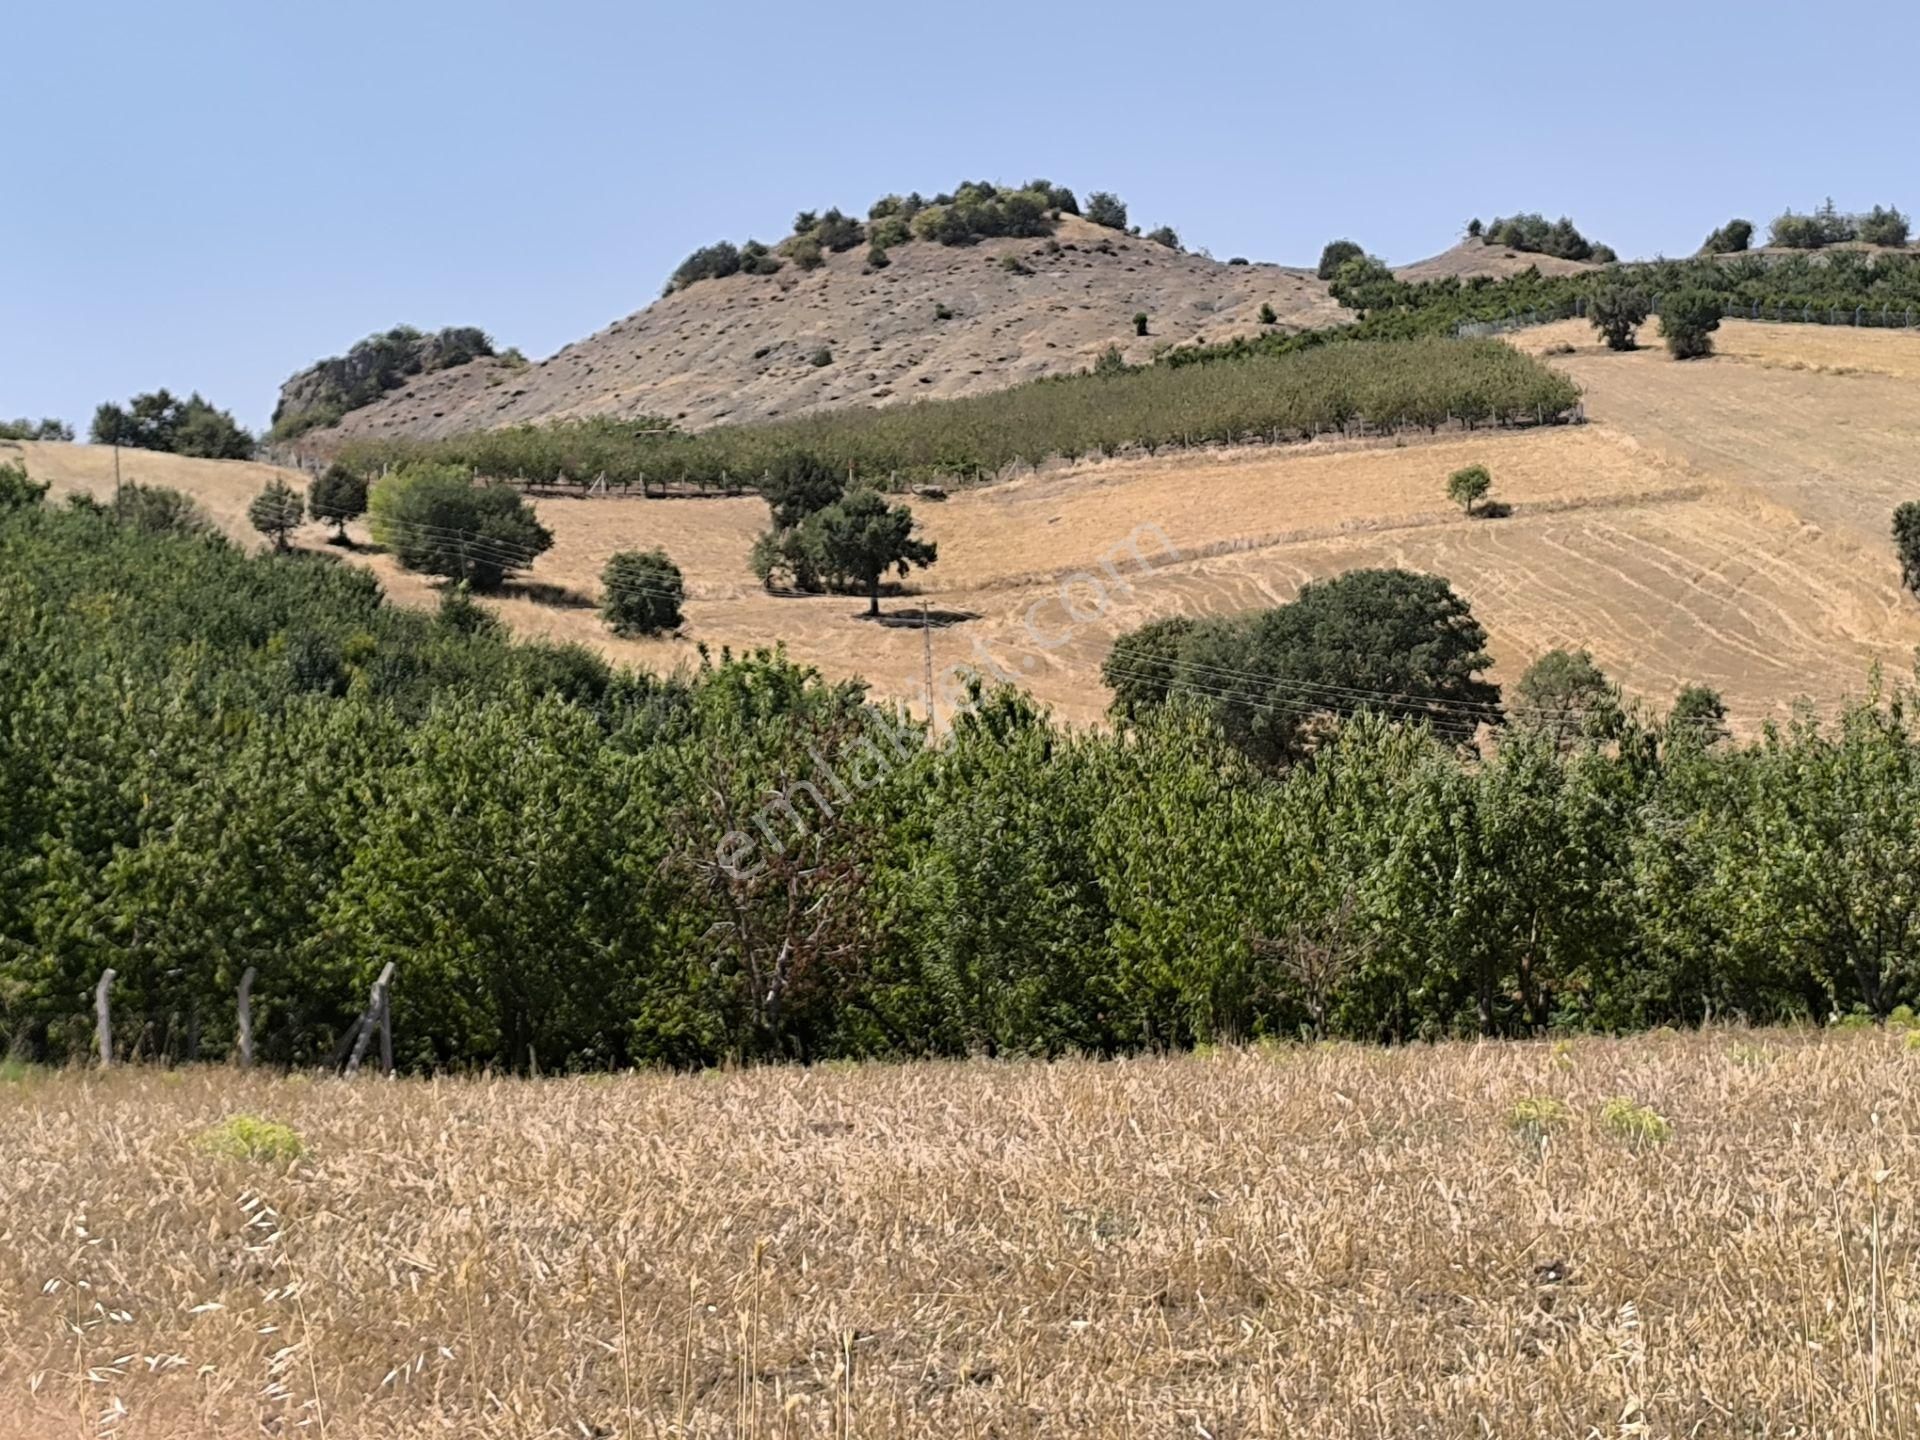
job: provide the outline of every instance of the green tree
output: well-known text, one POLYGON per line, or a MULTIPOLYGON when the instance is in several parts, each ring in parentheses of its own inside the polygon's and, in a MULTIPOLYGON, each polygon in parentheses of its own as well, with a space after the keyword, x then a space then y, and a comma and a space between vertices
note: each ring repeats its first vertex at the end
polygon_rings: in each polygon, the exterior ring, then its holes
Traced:
POLYGON ((1644 291, 1635 287, 1622 285, 1607 285, 1596 291, 1589 302, 1588 316, 1591 324, 1603 337, 1609 349, 1616 351, 1630 351, 1636 348, 1636 331, 1647 319, 1651 309, 1650 300, 1644 291))
POLYGON ((1361 245, 1348 239, 1337 239, 1324 246, 1316 271, 1317 277, 1324 281, 1331 281, 1343 265, 1350 260, 1365 258, 1366 253, 1361 245))
POLYGON ((1723 699, 1717 691, 1704 685, 1690 684, 1681 689, 1670 708, 1666 723, 1667 735, 1687 743, 1706 746, 1729 737, 1725 721, 1727 712, 1723 699))
POLYGON ((1179 238, 1176 231, 1170 226, 1162 226, 1146 233, 1144 238, 1150 242, 1158 244, 1170 249, 1177 250, 1181 249, 1179 238))
POLYGON ((76 437, 72 426, 58 419, 44 418, 36 422, 26 417, 11 421, 0 421, 0 440, 70 442, 76 437))
POLYGON ((788 530, 798 526, 811 515, 837 502, 846 491, 846 477, 841 469, 815 452, 803 450, 787 450, 779 454, 769 466, 759 488, 770 507, 772 522, 777 530, 788 530))
POLYGON ((531 565, 554 542, 551 532, 538 522, 533 508, 513 488, 502 485, 476 486, 460 467, 416 464, 392 472, 372 488, 369 505, 370 526, 375 540, 390 550, 404 567, 467 583, 480 592, 498 588, 507 576, 531 565))
POLYGON ((1132 320, 1136 335, 1144 337, 1148 334, 1149 317, 1145 311, 1135 313, 1132 320))
POLYGON ((678 628, 682 621, 681 608, 685 590, 682 572, 663 549, 615 552, 602 571, 603 616, 616 633, 650 635, 678 628))
POLYGON ((335 462, 312 483, 309 496, 309 509, 314 519, 332 522, 336 528, 334 543, 343 545, 347 542, 346 525, 366 512, 368 497, 368 484, 364 474, 335 462))
POLYGON ((1617 737, 1625 718, 1618 687, 1599 668, 1588 651, 1555 649, 1539 657, 1526 670, 1515 687, 1514 721, 1547 731, 1564 742, 1578 738, 1607 739, 1617 737))
POLYGON ((306 515, 303 497, 279 478, 274 478, 250 504, 248 512, 249 522, 256 531, 272 539, 276 551, 284 553, 288 548, 288 537, 300 524, 306 515))
POLYGON ((877 491, 862 488, 811 517, 806 525, 817 534, 823 559, 830 571, 860 585, 869 597, 869 615, 878 617, 880 579, 891 568, 904 578, 912 566, 928 567, 937 559, 937 546, 913 537, 915 522, 908 506, 890 506, 877 491))
POLYGON ((89 435, 94 443, 170 452, 202 458, 244 459, 253 455, 254 438, 234 421, 230 413, 216 409, 196 392, 183 401, 164 389, 134 396, 127 408, 104 402, 96 411, 89 435))
POLYGON ((1900 561, 1903 585, 1911 592, 1920 595, 1920 501, 1907 501, 1897 507, 1893 513, 1892 532, 1897 556, 1900 561))
POLYGON ((48 482, 32 482, 24 463, 0 463, 0 513, 39 505, 50 488, 48 482))
POLYGON ((165 534, 204 536, 213 534, 216 528, 210 518, 192 498, 172 488, 129 481, 117 489, 109 510, 116 520, 134 530, 153 535, 165 534))
POLYGON ((1709 255, 1746 252, 1749 248, 1754 231, 1753 223, 1744 219, 1734 219, 1711 233, 1703 244, 1701 253, 1709 255))
POLYGON ((1117 638, 1102 666, 1102 680, 1115 695, 1109 711, 1116 719, 1138 719, 1165 701, 1175 686, 1182 649, 1198 622, 1189 617, 1175 616, 1148 623, 1117 638))
POLYGON ((1492 482, 1491 474, 1484 465, 1475 464, 1456 471, 1449 478, 1447 488, 1448 497, 1455 503, 1462 505, 1466 514, 1471 515, 1475 505, 1489 493, 1492 482))
POLYGON ((1857 219, 1857 238, 1869 244, 1892 247, 1906 247, 1910 236, 1910 223, 1908 217, 1895 208, 1876 205, 1869 213, 1857 219))
POLYGON ((1259 323, 1263 325, 1275 325, 1278 320, 1277 314, 1270 302, 1263 302, 1258 313, 1259 323))
POLYGON ((1718 295, 1706 290, 1684 290, 1664 298, 1660 314, 1662 329, 1669 352, 1676 359, 1704 358, 1713 355, 1712 332, 1719 328, 1723 303, 1718 295))
POLYGON ((1117 195, 1103 191, 1095 191, 1088 195, 1083 217, 1094 224, 1115 230, 1126 230, 1128 223, 1127 208, 1117 195))

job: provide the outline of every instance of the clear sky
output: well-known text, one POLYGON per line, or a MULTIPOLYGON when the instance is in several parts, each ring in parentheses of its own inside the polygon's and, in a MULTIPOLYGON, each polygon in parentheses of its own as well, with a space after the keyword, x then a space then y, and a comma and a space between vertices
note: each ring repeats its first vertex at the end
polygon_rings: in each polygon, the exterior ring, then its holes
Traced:
POLYGON ((1311 264, 1325 239, 1347 234, 1394 263, 1447 248, 1472 214, 1561 212, 1626 256, 1686 252, 1732 214, 1764 222, 1786 206, 1920 204, 1912 89, 1899 68, 1920 52, 1920 7, 1875 0, 1849 8, 1837 30, 1799 4, 1540 5, 1147 3, 637 4, 415 0, 62 2, 13 6, 6 22, 7 217, 0 227, 0 416, 56 414, 84 431, 96 403, 160 386, 201 392, 258 428, 286 374, 391 324, 478 324, 536 359, 645 305, 686 251, 718 238, 779 240, 799 208, 865 209, 881 193, 1044 175, 1078 190, 1114 189, 1146 227, 1166 223, 1216 255, 1311 264))

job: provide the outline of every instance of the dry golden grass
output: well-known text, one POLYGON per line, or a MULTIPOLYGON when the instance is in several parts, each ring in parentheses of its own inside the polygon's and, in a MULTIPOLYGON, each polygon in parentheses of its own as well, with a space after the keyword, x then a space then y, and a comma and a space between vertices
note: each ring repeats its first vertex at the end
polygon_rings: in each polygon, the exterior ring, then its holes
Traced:
POLYGON ((1709 1033, 1394 1050, 1294 1047, 1112 1063, 964 1063, 560 1080, 314 1081, 209 1071, 59 1074, 0 1084, 0 1432, 8 1436, 526 1436, 1904 1436, 1918 1431, 1915 1052, 1885 1031, 1709 1033), (245 1161, 209 1149, 207 1129, 242 1112, 289 1125, 305 1148, 298 1157, 245 1161), (1619 1100, 1668 1122, 1623 1122, 1619 1100))
MULTIPOLYGON (((1098 721, 1109 699, 1098 670, 1115 636, 1159 616, 1217 614, 1288 602, 1303 582, 1360 566, 1401 565, 1447 576, 1489 628, 1496 680, 1511 682, 1546 649, 1587 647, 1632 696, 1662 710, 1685 683, 1721 690, 1740 734, 1786 716, 1803 695, 1825 713, 1864 687, 1872 665, 1904 673, 1920 640, 1920 612, 1902 590, 1886 527, 1920 471, 1920 436, 1908 370, 1920 374, 1920 336, 1727 321, 1718 338, 1731 358, 1677 364, 1656 347, 1623 356, 1606 353, 1582 321, 1516 335, 1525 349, 1577 348, 1554 357, 1584 388, 1592 425, 1521 433, 1488 433, 1397 445, 1318 445, 1185 453, 1064 468, 914 507, 942 559, 887 605, 894 625, 864 623, 859 598, 767 596, 746 561, 767 513, 759 500, 538 499, 557 544, 495 608, 521 633, 587 644, 621 661, 663 671, 697 662, 697 647, 744 649, 775 642, 832 677, 864 676, 881 695, 904 700, 922 693, 929 647, 936 677, 959 665, 994 666, 1073 722, 1098 721), (598 618, 599 573, 614 550, 663 545, 688 575, 687 626, 676 639, 619 640, 598 618), (1085 615, 1097 595, 1076 573, 1102 574, 1101 560, 1140 525, 1157 526, 1180 552, 1088 619, 1071 624, 1059 598, 1066 582, 1085 615), (1471 462, 1489 465, 1508 519, 1466 519, 1444 499, 1447 474, 1471 462), (1745 362, 1764 348, 1851 365, 1852 375, 1745 362), (915 621, 922 601, 936 614, 973 617, 924 638, 915 621)), ((200 495, 232 533, 255 544, 244 513, 267 468, 122 454, 132 472, 200 495)), ((29 467, 61 488, 111 489, 111 455, 88 447, 21 445, 29 467)), ((433 604, 437 590, 380 555, 359 554, 401 603, 433 604)), ((319 546, 325 530, 311 525, 302 543, 319 546)))

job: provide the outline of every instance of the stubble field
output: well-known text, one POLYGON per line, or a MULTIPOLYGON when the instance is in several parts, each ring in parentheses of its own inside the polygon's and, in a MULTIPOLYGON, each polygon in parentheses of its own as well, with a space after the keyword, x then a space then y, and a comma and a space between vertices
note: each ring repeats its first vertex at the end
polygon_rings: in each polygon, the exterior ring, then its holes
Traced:
POLYGON ((1293 1046, 1109 1063, 959 1063, 576 1079, 310 1080, 213 1070, 15 1077, 0 1089, 0 1434, 11 1436, 685 1436, 1902 1436, 1920 1430, 1913 1177, 1920 1162, 1913 1079, 1920 1056, 1895 1033, 1719 1030, 1680 1036, 1381 1049, 1293 1046), (292 1127, 305 1151, 295 1159, 221 1158, 200 1137, 243 1112, 292 1127), (1659 1114, 1669 1128, 1604 1119, 1617 1098, 1659 1114))
MULTIPOLYGON (((937 694, 958 695, 965 667, 1016 679, 1071 721, 1095 721, 1107 703, 1098 668, 1116 634, 1161 615, 1222 613, 1286 602, 1304 581, 1360 566, 1401 565, 1447 576, 1489 629, 1497 679, 1510 682, 1545 649, 1586 646, 1632 696, 1660 709, 1688 682, 1721 690, 1737 730, 1749 734, 1805 697, 1823 714, 1865 688, 1873 665, 1904 674, 1920 641, 1920 610, 1902 590, 1886 531, 1895 504, 1920 495, 1920 335, 1727 322, 1716 360, 1678 365, 1656 348, 1613 356, 1579 323, 1525 332, 1515 342, 1546 354, 1584 386, 1591 424, 1528 432, 1489 432, 1402 444, 1322 445, 1180 453, 1064 468, 914 506, 942 559, 886 601, 882 624, 864 621, 859 598, 769 596, 750 575, 746 556, 767 515, 759 500, 537 499, 558 543, 495 605, 519 632, 585 644, 656 671, 696 663, 698 652, 776 643, 832 676, 863 675, 879 693, 921 705, 929 657, 937 694), (614 550, 663 545, 688 574, 687 625, 677 638, 626 642, 608 635, 596 612, 600 569, 614 550), (1505 518, 1467 518, 1444 499, 1445 476, 1470 462, 1488 465, 1505 518)), ((122 453, 127 473, 193 491, 237 535, 267 469, 122 453)), ((64 488, 111 489, 111 456, 87 447, 20 446, 32 469, 64 488)), ((400 602, 433 604, 434 586, 363 550, 349 558, 374 567, 400 602)), ((310 525, 301 542, 318 548, 325 532, 310 525)))

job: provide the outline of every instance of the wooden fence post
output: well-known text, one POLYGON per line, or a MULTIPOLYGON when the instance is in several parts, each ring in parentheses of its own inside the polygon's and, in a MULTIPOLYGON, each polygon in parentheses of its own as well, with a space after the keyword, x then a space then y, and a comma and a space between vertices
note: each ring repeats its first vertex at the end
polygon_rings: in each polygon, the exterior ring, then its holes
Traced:
POLYGON ((112 1033, 109 992, 117 972, 109 967, 102 974, 96 987, 95 996, 97 1045, 101 1069, 110 1069, 112 1065, 112 1033))
POLYGON ((239 1056, 241 1068, 251 1068, 253 1061, 253 1045, 251 1003, 251 991, 256 975, 256 967, 248 966, 239 983, 237 1008, 239 1056))
POLYGON ((380 999, 379 1023, 382 1072, 384 1076, 391 1076, 393 1072, 393 1063, 390 990, 383 989, 380 999))
POLYGON ((356 1074, 364 1058, 386 999, 394 968, 393 962, 388 962, 372 986, 367 1012, 362 1015, 353 1047, 348 1060, 345 1073, 349 1076, 356 1074))

